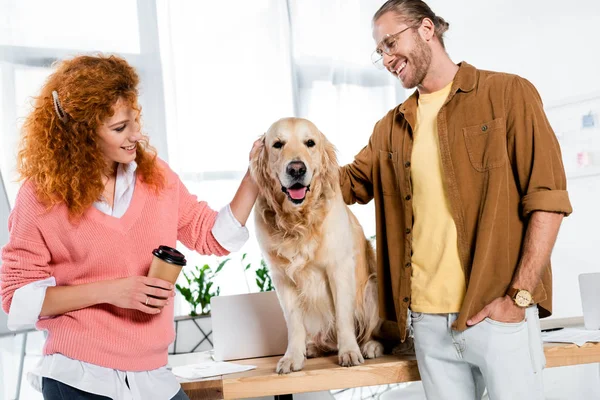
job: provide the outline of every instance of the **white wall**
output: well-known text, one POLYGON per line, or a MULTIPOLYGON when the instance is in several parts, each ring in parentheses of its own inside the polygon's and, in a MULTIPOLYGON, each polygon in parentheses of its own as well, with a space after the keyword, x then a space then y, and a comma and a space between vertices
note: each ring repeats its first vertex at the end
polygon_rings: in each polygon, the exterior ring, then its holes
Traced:
POLYGON ((548 106, 567 97, 600 91, 600 75, 598 71, 600 52, 598 45, 600 18, 600 0, 574 0, 566 2, 561 0, 451 0, 429 0, 429 4, 435 13, 446 19, 451 25, 447 33, 446 46, 451 57, 456 61, 464 60, 480 68, 516 73, 530 80, 539 90, 545 102, 548 106))

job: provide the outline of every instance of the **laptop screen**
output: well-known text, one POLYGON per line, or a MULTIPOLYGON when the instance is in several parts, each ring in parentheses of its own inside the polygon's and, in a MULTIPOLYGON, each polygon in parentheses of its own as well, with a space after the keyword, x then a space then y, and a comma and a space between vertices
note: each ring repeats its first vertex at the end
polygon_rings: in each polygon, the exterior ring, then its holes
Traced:
POLYGON ((584 321, 585 328, 589 330, 600 330, 600 272, 596 273, 584 273, 579 275, 580 292, 581 296, 584 321))

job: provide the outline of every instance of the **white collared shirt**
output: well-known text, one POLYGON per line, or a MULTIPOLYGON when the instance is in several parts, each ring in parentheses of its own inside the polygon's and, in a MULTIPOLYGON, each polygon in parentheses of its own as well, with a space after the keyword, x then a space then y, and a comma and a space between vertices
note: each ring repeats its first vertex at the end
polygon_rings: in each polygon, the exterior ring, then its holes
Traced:
MULTIPOLYGON (((168 400, 175 396, 180 389, 180 384, 166 366, 150 371, 133 372, 116 370, 69 358, 59 353, 43 356, 35 368, 27 374, 28 381, 38 391, 42 391, 42 377, 50 378, 84 391, 118 400, 168 400)), ((31 283, 15 290, 8 318, 8 329, 16 330, 28 327, 35 324, 39 318, 47 287, 56 286, 55 277, 49 278, 31 283)), ((94 207, 106 214, 118 218, 122 217, 130 205, 135 187, 137 163, 133 162, 127 165, 118 164, 113 208, 105 201, 94 202, 94 207)), ((239 250, 249 237, 248 230, 234 216, 228 204, 219 212, 212 230, 213 235, 222 247, 231 252, 239 250)))

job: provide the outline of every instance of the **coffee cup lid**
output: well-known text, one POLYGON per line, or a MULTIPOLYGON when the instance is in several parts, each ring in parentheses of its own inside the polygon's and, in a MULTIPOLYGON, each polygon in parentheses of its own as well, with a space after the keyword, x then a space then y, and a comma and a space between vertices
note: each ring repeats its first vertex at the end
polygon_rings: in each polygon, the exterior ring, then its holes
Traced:
POLYGON ((175 249, 165 245, 161 245, 158 249, 153 250, 152 254, 162 260, 169 263, 181 266, 186 266, 186 261, 185 257, 182 253, 175 249))

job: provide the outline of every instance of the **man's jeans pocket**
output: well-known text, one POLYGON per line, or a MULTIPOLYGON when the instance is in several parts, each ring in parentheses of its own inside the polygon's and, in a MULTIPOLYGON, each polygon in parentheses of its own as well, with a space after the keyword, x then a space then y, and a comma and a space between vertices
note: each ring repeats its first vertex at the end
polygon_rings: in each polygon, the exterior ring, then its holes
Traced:
POLYGON ((527 316, 522 321, 513 323, 503 322, 497 321, 487 317, 484 320, 484 322, 496 327, 501 331, 508 333, 513 332, 518 332, 526 326, 527 316))
POLYGON ((525 319, 521 322, 511 323, 500 322, 487 318, 482 322, 489 335, 489 340, 498 346, 508 348, 516 346, 520 346, 523 351, 529 354, 533 371, 536 374, 541 372, 545 366, 545 358, 541 336, 537 306, 532 306, 526 309, 525 319))

